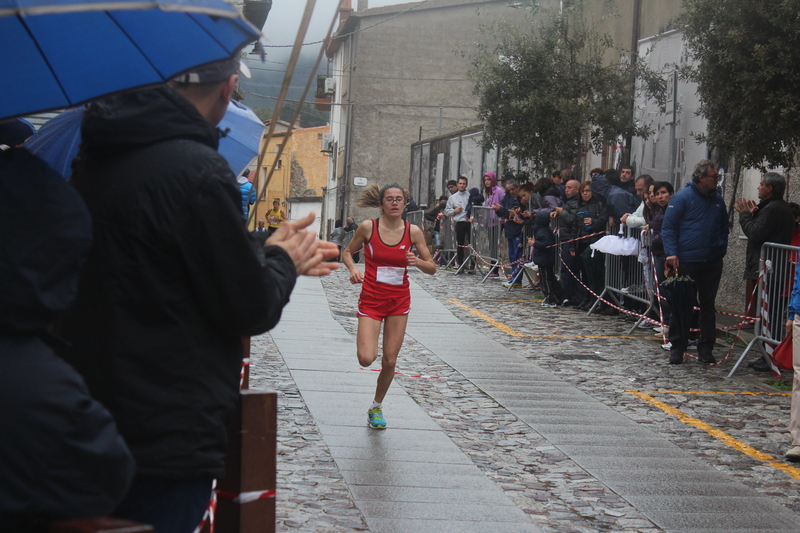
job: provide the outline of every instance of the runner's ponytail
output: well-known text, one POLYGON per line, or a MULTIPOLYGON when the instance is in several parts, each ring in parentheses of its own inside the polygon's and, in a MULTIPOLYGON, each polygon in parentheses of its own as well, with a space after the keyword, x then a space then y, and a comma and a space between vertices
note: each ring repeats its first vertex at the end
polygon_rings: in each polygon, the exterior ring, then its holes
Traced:
POLYGON ((380 207, 381 203, 381 189, 376 183, 365 190, 356 203, 358 207, 380 207))
POLYGON ((381 207, 386 191, 390 189, 397 189, 401 191, 405 190, 399 185, 395 183, 391 183, 380 187, 376 184, 367 188, 356 203, 357 207, 381 207))

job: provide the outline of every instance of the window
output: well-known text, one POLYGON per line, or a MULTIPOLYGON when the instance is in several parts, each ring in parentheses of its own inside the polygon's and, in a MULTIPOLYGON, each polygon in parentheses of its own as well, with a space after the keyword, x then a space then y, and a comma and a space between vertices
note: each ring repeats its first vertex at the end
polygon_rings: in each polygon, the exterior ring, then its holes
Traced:
POLYGON ((282 169, 282 161, 280 158, 277 162, 276 167, 274 168, 278 169, 282 169))

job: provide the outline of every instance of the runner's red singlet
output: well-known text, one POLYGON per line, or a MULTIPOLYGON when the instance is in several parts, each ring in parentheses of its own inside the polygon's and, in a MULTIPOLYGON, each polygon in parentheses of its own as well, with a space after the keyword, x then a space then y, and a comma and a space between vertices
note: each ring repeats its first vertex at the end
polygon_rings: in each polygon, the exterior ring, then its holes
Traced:
POLYGON ((359 303, 358 316, 366 316, 377 320, 381 320, 388 316, 408 314, 410 307, 410 295, 407 268, 406 252, 411 251, 410 223, 405 222, 404 234, 399 243, 393 246, 386 245, 380 237, 379 218, 373 221, 373 230, 369 241, 364 245, 365 263, 365 273, 359 303))

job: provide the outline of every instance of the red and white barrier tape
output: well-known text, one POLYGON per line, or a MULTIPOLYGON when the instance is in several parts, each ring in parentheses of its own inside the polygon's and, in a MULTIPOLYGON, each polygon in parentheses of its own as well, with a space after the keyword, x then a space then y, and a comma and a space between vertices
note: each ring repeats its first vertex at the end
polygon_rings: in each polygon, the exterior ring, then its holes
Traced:
MULTIPOLYGON (((512 262, 503 264, 490 262, 483 258, 483 256, 478 252, 475 249, 471 244, 465 245, 461 245, 457 244, 456 246, 462 248, 468 248, 476 258, 477 258, 484 264, 496 268, 501 268, 512 267, 521 263, 525 263, 525 257, 512 262)), ((609 231, 605 230, 603 231, 580 237, 548 246, 550 248, 573 242, 578 241, 598 235, 607 233, 609 231)))
POLYGON ((238 494, 225 491, 217 491, 217 495, 219 498, 239 504, 244 504, 263 499, 276 498, 276 489, 270 489, 268 490, 253 491, 243 492, 238 494))
POLYGON ((588 235, 580 237, 566 241, 561 242, 548 246, 548 248, 549 248, 566 244, 573 242, 582 240, 588 238, 594 237, 594 236, 603 234, 608 233, 608 230, 605 230, 598 232, 588 235))
POLYGON ((250 366, 251 361, 250 358, 243 358, 240 373, 240 378, 239 389, 241 390, 244 382, 245 368, 250 366))
MULTIPOLYGON (((605 303, 609 306, 623 313, 640 318, 656 325, 654 321, 646 316, 623 308, 615 305, 596 294, 577 277, 576 277, 563 260, 563 258, 560 258, 562 264, 573 278, 591 294, 600 301, 605 303)), ((728 353, 721 361, 714 364, 718 365, 727 360, 730 355, 731 355, 733 347, 732 345, 728 353)), ((660 323, 658 323, 662 328, 666 325, 663 322, 663 315, 660 315, 660 323)), ((745 321, 738 325, 740 331, 744 325, 753 322, 745 321)), ((696 357, 685 352, 685 356, 696 358, 696 357)), ((699 329, 691 329, 692 332, 699 332, 699 329)), ((737 316, 731 313, 724 313, 730 315, 737 316)), ((663 337, 663 329, 662 330, 662 339, 663 337)))
POLYGON ((211 499, 203 517, 193 533, 200 533, 208 522, 209 525, 209 533, 214 533, 215 514, 217 502, 217 495, 216 490, 217 480, 215 479, 212 483, 211 499))

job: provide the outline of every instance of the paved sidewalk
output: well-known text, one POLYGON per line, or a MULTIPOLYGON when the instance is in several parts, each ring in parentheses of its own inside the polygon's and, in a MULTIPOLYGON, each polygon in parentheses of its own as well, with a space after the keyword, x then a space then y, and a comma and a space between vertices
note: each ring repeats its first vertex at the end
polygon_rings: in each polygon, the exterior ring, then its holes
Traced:
MULTIPOLYGON (((520 422, 537 453, 514 461, 535 472, 541 457, 554 454, 571 465, 559 471, 563 479, 605 496, 611 491, 621 498, 606 498, 606 519, 627 516, 627 531, 713 532, 800 531, 800 517, 787 508, 690 454, 644 424, 623 414, 458 319, 438 300, 412 282, 412 308, 406 340, 446 364, 441 373, 454 377, 446 385, 428 379, 446 393, 456 379, 478 388, 495 413, 510 412, 506 420, 486 416, 478 422, 510 435, 521 434, 520 422)), ((345 509, 352 515, 360 515, 371 532, 531 532, 553 529, 541 521, 534 505, 528 505, 528 493, 551 489, 528 483, 523 487, 514 487, 489 474, 493 464, 464 449, 480 447, 454 441, 445 416, 421 406, 422 398, 408 394, 399 379, 394 383, 384 404, 389 429, 380 432, 366 427, 366 411, 374 390, 377 373, 357 368, 353 334, 331 315, 328 299, 319 280, 301 278, 279 325, 270 334, 322 440, 335 465, 326 469, 329 478, 340 477, 357 509, 345 509)), ((626 524, 622 518, 615 524, 598 520, 581 524, 570 518, 574 531, 612 531, 626 524)), ((518 450, 507 442, 501 441, 506 450, 518 450)), ((352 530, 363 529, 352 519, 352 530)))
MULTIPOLYGON (((300 278, 278 327, 271 331, 271 335, 300 391, 305 402, 371 531, 375 533, 449 532, 458 533, 532 533, 540 531, 522 511, 444 434, 439 426, 396 383, 390 390, 385 403, 392 406, 387 417, 390 429, 381 431, 366 427, 366 410, 374 393, 377 372, 360 370, 355 360, 355 340, 330 316, 327 300, 319 280, 300 278)), ((451 322, 458 322, 449 312, 451 322)))

